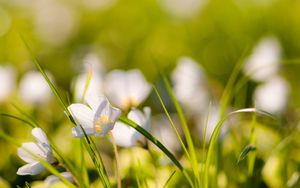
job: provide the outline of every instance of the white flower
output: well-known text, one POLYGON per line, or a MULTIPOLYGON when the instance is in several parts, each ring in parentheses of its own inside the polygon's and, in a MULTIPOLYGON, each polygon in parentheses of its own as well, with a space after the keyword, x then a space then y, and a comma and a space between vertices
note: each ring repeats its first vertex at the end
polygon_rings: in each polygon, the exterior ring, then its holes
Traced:
POLYGON ((178 59, 177 65, 172 74, 172 80, 174 84, 174 92, 177 98, 181 103, 185 109, 196 114, 201 112, 205 110, 207 106, 209 101, 209 96, 205 84, 206 79, 203 71, 199 64, 192 59, 188 57, 182 57, 178 59))
MULTIPOLYGON (((179 151, 181 147, 178 139, 175 132, 174 131, 171 124, 170 123, 169 119, 164 115, 166 114, 159 114, 152 118, 153 125, 151 131, 151 132, 156 138, 162 142, 162 144, 166 146, 170 151, 174 152, 179 151)), ((177 126, 176 125, 180 125, 179 120, 177 114, 170 114, 173 121, 180 135, 182 135, 182 133, 181 129, 177 126)))
MULTIPOLYGON (((112 131, 112 133, 117 145, 124 147, 131 147, 137 144, 137 142, 141 140, 143 136, 133 128, 121 122, 116 122, 115 127, 112 131)), ((144 115, 140 110, 136 109, 132 109, 128 114, 127 117, 142 127, 146 130, 150 130, 151 109, 149 107, 145 107, 144 110, 144 115)))
POLYGON ((11 94, 15 86, 15 73, 12 67, 10 66, 0 66, 0 102, 2 102, 6 100, 11 94))
POLYGON ((114 104, 118 107, 126 110, 131 107, 135 107, 145 100, 145 99, 149 94, 151 90, 151 86, 145 79, 142 73, 136 69, 127 71, 115 70, 111 72, 106 76, 105 81, 104 89, 106 94, 112 102, 114 104))
MULTIPOLYGON (((30 71, 25 74, 20 82, 19 89, 20 95, 22 99, 23 100, 27 103, 32 104, 46 104, 50 100, 52 96, 52 92, 46 81, 39 71, 30 71)), ((50 79, 52 78, 51 74, 47 73, 47 74, 50 79)))
MULTIPOLYGON (((209 109, 204 117, 198 119, 197 124, 197 128, 201 133, 201 137, 204 138, 204 130, 205 132, 205 139, 204 141, 208 144, 214 131, 217 125, 220 121, 221 120, 220 113, 220 107, 218 104, 214 104, 209 109), (208 124, 205 124, 206 123, 208 124)), ((222 134, 224 135, 227 129, 227 125, 228 125, 227 121, 225 121, 222 126, 220 130, 220 134, 222 135, 222 134)))
POLYGON ((276 38, 271 37, 267 37, 262 39, 253 51, 251 56, 247 58, 245 64, 243 68, 244 73, 252 79, 256 81, 263 81, 277 74, 279 67, 279 63, 281 56, 281 48, 280 44, 277 40, 276 38))
POLYGON ((113 129, 115 122, 121 114, 120 110, 111 106, 109 102, 105 97, 101 97, 94 95, 86 95, 85 99, 88 105, 78 103, 72 104, 68 107, 68 109, 75 120, 77 126, 71 130, 74 137, 83 137, 84 133, 79 125, 81 125, 87 135, 103 136, 107 134, 111 130, 113 129))
POLYGON ((87 87, 85 95, 86 94, 97 94, 102 92, 102 65, 98 57, 94 54, 88 54, 84 59, 85 68, 84 72, 74 79, 73 84, 74 82, 74 89, 75 97, 76 101, 82 101, 84 97, 84 92, 86 87, 87 87), (87 79, 89 79, 89 81, 87 84, 87 79))
POLYGON ((39 174, 45 170, 45 168, 37 159, 36 161, 36 157, 39 157, 44 160, 51 164, 55 162, 55 159, 53 155, 51 147, 49 143, 46 135, 42 129, 40 128, 34 128, 32 131, 32 135, 33 135, 36 141, 37 142, 29 142, 23 143, 21 147, 18 150, 18 154, 21 159, 28 163, 28 164, 25 165, 19 168, 17 172, 18 175, 35 175, 39 174))
MULTIPOLYGON (((47 177, 44 181, 47 185, 47 187, 50 187, 55 184, 59 182, 60 182, 60 180, 57 176, 51 175, 47 177)), ((63 172, 59 174, 68 180, 68 181, 73 182, 74 182, 72 174, 69 172, 63 172)))
POLYGON ((264 83, 258 86, 255 91, 254 94, 253 99, 257 108, 266 111, 270 113, 277 114, 283 111, 287 104, 288 97, 289 93, 289 88, 288 84, 285 80, 280 77, 276 76, 268 80, 264 83))
POLYGON ((72 34, 76 31, 77 27, 77 21, 78 21, 76 12, 69 6, 67 6, 59 1, 45 0, 36 1, 33 5, 35 9, 33 13, 35 13, 34 27, 34 31, 37 37, 42 41, 49 45, 58 46, 63 44, 71 38, 72 34))

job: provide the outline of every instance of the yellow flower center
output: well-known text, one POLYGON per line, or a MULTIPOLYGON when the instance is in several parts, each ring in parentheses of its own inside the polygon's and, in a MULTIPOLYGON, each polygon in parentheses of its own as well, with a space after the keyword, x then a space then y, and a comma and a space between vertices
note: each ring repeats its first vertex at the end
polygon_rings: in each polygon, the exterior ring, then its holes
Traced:
POLYGON ((122 105, 123 109, 129 109, 130 107, 134 107, 138 106, 138 103, 135 97, 131 97, 129 98, 128 98, 122 102, 122 105))
POLYGON ((97 133, 102 132, 102 127, 107 124, 112 122, 109 118, 108 116, 100 116, 97 120, 95 124, 95 130, 97 133))

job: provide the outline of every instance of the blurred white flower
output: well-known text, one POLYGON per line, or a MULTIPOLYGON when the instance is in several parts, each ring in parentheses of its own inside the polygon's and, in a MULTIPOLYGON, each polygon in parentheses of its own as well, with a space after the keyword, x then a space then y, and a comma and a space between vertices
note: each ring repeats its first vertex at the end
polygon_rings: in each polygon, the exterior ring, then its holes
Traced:
MULTIPOLYGON (((41 74, 40 72, 36 71, 28 71, 22 78, 20 82, 19 89, 20 94, 22 101, 23 99, 26 103, 33 104, 45 104, 49 102, 52 96, 52 92, 47 82, 41 74)), ((52 76, 51 74, 47 72, 47 76, 52 80, 52 76)))
MULTIPOLYGON (((44 181, 49 188, 55 184, 59 182, 60 182, 60 180, 57 176, 51 175, 47 177, 44 181)), ((68 181, 73 182, 74 182, 72 174, 69 172, 63 172, 59 174, 68 180, 68 181)))
POLYGON ((181 18, 189 18, 194 16, 205 6, 206 2, 206 0, 159 0, 159 2, 163 9, 172 16, 174 17, 181 18))
POLYGON ((253 51, 251 56, 246 59, 245 64, 243 68, 244 73, 252 79, 256 81, 263 81, 277 74, 279 67, 279 63, 281 56, 281 48, 280 44, 276 38, 272 37, 267 37, 262 39, 253 51))
POLYGON ((137 69, 127 71, 115 70, 109 73, 105 78, 104 87, 104 91, 108 97, 112 102, 114 104, 118 107, 125 110, 129 109, 131 107, 137 107, 140 103, 144 101, 151 91, 151 87, 149 83, 145 79, 142 73, 137 69))
POLYGON ((15 87, 15 72, 13 68, 10 66, 6 65, 4 66, 0 66, 0 102, 4 102, 11 94, 13 90, 15 87))
POLYGON ((86 134, 89 135, 102 136, 106 135, 109 131, 113 129, 115 122, 121 114, 120 110, 111 106, 109 102, 105 97, 101 97, 96 95, 86 95, 85 99, 88 105, 78 103, 72 104, 68 107, 68 109, 73 117, 77 125, 76 127, 72 129, 72 133, 74 137, 83 137, 85 133, 81 130, 83 128, 86 134), (82 127, 81 129, 80 124, 82 127))
POLYGON ((29 142, 23 143, 21 147, 18 150, 18 154, 21 159, 28 163, 28 164, 25 165, 19 168, 17 172, 18 175, 35 175, 39 174, 45 170, 45 167, 35 158, 37 157, 41 158, 41 159, 46 161, 51 164, 55 162, 55 159, 53 155, 51 147, 49 143, 46 135, 42 129, 40 128, 35 128, 32 130, 32 134, 36 141, 37 142, 29 142))
POLYGON ((34 4, 36 9, 35 12, 36 13, 35 18, 36 18, 35 23, 35 31, 40 40, 54 46, 60 45, 64 43, 71 37, 73 33, 76 28, 77 21, 75 12, 69 7, 63 4, 58 1, 48 0, 39 0, 34 4))
MULTIPOLYGON (((128 125, 125 124, 117 121, 113 130, 112 129, 112 133, 117 145, 124 147, 131 147, 136 145, 138 141, 140 141, 143 137, 142 135, 133 128, 128 125)), ((144 115, 140 110, 136 109, 132 109, 128 114, 127 117, 148 131, 149 131, 150 127, 151 114, 151 110, 148 106, 143 109, 144 111, 144 115)))
MULTIPOLYGON (((205 132, 205 142, 208 144, 214 131, 217 125, 221 119, 220 116, 220 106, 215 104, 207 111, 207 112, 206 116, 202 118, 199 118, 197 124, 197 129, 202 133, 201 136, 202 137, 204 138, 204 130, 205 132), (206 123, 208 124, 205 124, 206 123)), ((222 126, 220 130, 220 134, 224 134, 226 132, 227 122, 225 121, 222 126)))
POLYGON ((192 59, 188 57, 182 57, 178 59, 177 65, 172 74, 172 80, 174 84, 174 92, 177 98, 185 109, 196 114, 203 112, 207 108, 209 101, 209 96, 205 84, 206 79, 203 71, 199 64, 192 59))
POLYGON ((253 99, 257 108, 266 111, 270 113, 277 114, 283 111, 286 107, 289 93, 289 86, 287 82, 279 76, 276 76, 271 78, 264 83, 258 86, 255 91, 254 94, 253 99))
MULTIPOLYGON (((162 142, 162 144, 166 146, 170 151, 175 152, 179 150, 180 150, 181 147, 178 139, 168 119, 165 115, 166 114, 159 114, 152 118, 152 123, 153 121, 151 128, 152 126, 151 132, 156 138, 162 142)), ((172 114, 171 113, 171 117, 176 127, 178 120, 177 122, 178 118, 177 116, 172 116, 172 114)), ((181 129, 177 127, 177 131, 178 129, 180 136, 181 134, 181 129)))
POLYGON ((78 76, 73 80, 74 86, 75 100, 78 101, 82 101, 84 98, 84 93, 86 87, 86 91, 85 95, 87 94, 92 95, 90 94, 95 94, 102 93, 102 68, 103 70, 102 64, 99 58, 94 54, 88 54, 84 59, 83 61, 85 66, 85 69, 83 73, 78 76), (88 78, 89 82, 87 83, 88 78))

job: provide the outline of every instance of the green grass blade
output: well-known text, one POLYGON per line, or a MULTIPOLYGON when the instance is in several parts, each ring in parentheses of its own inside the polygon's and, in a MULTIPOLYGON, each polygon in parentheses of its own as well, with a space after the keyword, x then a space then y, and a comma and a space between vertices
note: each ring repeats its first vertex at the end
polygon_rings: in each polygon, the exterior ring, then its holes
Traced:
POLYGON ((30 184, 27 182, 25 182, 25 184, 26 188, 31 188, 30 184))
POLYGON ((247 157, 250 153, 250 152, 255 151, 256 151, 256 147, 252 145, 247 145, 242 151, 239 156, 237 163, 238 164, 247 157))
POLYGON ((84 145, 83 142, 85 141, 81 140, 80 141, 80 171, 82 172, 82 176, 83 182, 85 186, 86 187, 88 188, 89 186, 89 179, 87 169, 85 165, 84 149, 84 145))
POLYGON ((199 174, 198 163, 196 153, 191 135, 185 117, 184 113, 176 97, 168 80, 164 74, 162 74, 163 80, 166 86, 168 92, 173 102, 179 117, 187 143, 188 148, 191 158, 191 163, 194 175, 196 179, 198 186, 200 186, 200 179, 199 174))
POLYGON ((93 71, 91 67, 89 71, 88 70, 87 78, 84 89, 83 95, 81 100, 83 101, 84 99, 88 88, 92 77, 93 71))
POLYGON ((244 108, 246 109, 242 109, 231 112, 226 116, 221 119, 216 126, 211 137, 208 149, 205 166, 204 173, 204 180, 203 185, 204 183, 204 188, 208 188, 209 186, 209 168, 211 164, 211 162, 213 158, 214 147, 216 143, 219 132, 224 122, 231 116, 235 114, 244 113, 254 113, 269 117, 273 118, 273 116, 266 112, 252 108, 244 108))
POLYGON ((34 127, 38 127, 38 123, 29 115, 24 111, 16 105, 14 104, 12 104, 15 109, 26 118, 27 121, 31 122, 32 125, 34 125, 34 127))
POLYGON ((166 154, 169 158, 179 169, 181 172, 183 169, 183 167, 182 166, 173 154, 158 140, 147 131, 143 128, 137 124, 133 121, 124 116, 121 116, 118 120, 132 127, 137 130, 137 131, 143 135, 160 149, 166 154))
POLYGON ((137 124, 133 121, 124 116, 121 116, 118 120, 130 126, 135 129, 140 133, 143 135, 150 141, 158 147, 161 151, 167 155, 167 156, 175 165, 184 175, 192 187, 194 187, 192 182, 189 176, 186 172, 183 167, 173 154, 158 140, 147 131, 143 128, 137 124))
POLYGON ((178 140, 179 140, 180 144, 188 158, 190 161, 190 156, 188 151, 187 150, 186 146, 185 146, 181 137, 179 134, 179 133, 171 117, 170 116, 170 115, 160 95, 156 87, 154 85, 153 88, 160 102, 167 117, 176 135, 178 140))
POLYGON ((224 90, 222 96, 220 100, 220 117, 223 118, 225 114, 226 109, 233 96, 232 95, 232 91, 233 93, 236 84, 235 84, 241 70, 244 62, 244 58, 247 53, 249 50, 250 49, 246 48, 241 56, 234 67, 234 68, 228 80, 224 90))
POLYGON ((24 119, 10 114, 4 113, 0 113, 0 116, 2 116, 14 119, 22 122, 28 125, 33 128, 36 127, 38 127, 30 121, 28 121, 24 119))
POLYGON ((119 158, 120 160, 119 155, 117 145, 114 137, 113 134, 108 135, 111 137, 113 147, 115 158, 115 170, 116 174, 115 172, 116 176, 115 174, 117 181, 117 187, 119 188, 123 187, 121 185, 121 178, 120 167, 119 158))
POLYGON ((169 177, 165 183, 163 187, 164 188, 166 188, 174 175, 175 175, 176 171, 177 170, 174 170, 169 177))
MULTIPOLYGON (((203 138, 203 146, 202 144, 203 156, 202 154, 203 159, 202 160, 203 164, 205 163, 206 157, 205 158, 206 154, 206 143, 207 145, 206 139, 207 139, 206 135, 207 129, 209 118, 211 112, 211 108, 212 104, 210 101, 209 105, 205 120, 203 138)), ((204 178, 204 174, 202 169, 201 172, 201 179, 203 183, 204 178)))
POLYGON ((30 55, 32 60, 34 64, 38 70, 42 75, 48 84, 51 90, 55 96, 56 98, 59 102, 61 106, 64 110, 67 115, 71 118, 71 115, 65 103, 59 94, 58 91, 47 75, 44 70, 40 64, 38 60, 32 51, 30 47, 23 36, 21 35, 20 35, 23 42, 30 55))
MULTIPOLYGON (((255 132, 256 124, 256 114, 253 114, 251 125, 250 140, 250 145, 253 145, 255 148, 256 142, 256 136, 255 132)), ((248 175, 251 176, 252 176, 254 168, 256 155, 256 151, 252 152, 251 152, 248 157, 248 175)))
POLYGON ((70 161, 68 158, 62 156, 61 153, 51 139, 48 138, 49 141, 51 145, 52 150, 53 150, 58 157, 58 161, 70 172, 71 172, 75 179, 75 181, 77 181, 80 185, 81 179, 81 173, 77 171, 75 167, 70 161))
POLYGON ((89 154, 95 166, 99 176, 100 177, 104 187, 111 187, 107 174, 100 155, 99 152, 94 152, 97 151, 97 150, 93 141, 87 136, 83 138, 85 139, 83 143, 89 154))
MULTIPOLYGON (((76 124, 73 118, 64 101, 63 101, 54 85, 46 74, 44 70, 41 66, 37 59, 34 55, 31 49, 25 39, 21 36, 22 39, 24 44, 29 52, 31 56, 32 60, 36 67, 42 75, 47 82, 51 90, 60 104, 66 114, 70 120, 75 126, 76 124)), ((85 133, 84 129, 81 127, 85 135, 85 139, 86 143, 85 146, 88 151, 89 154, 94 163, 95 167, 96 167, 99 174, 106 187, 110 187, 110 184, 108 180, 107 174, 104 167, 100 154, 94 151, 95 147, 91 147, 91 141, 85 133), (96 155, 99 154, 98 156, 96 155)))

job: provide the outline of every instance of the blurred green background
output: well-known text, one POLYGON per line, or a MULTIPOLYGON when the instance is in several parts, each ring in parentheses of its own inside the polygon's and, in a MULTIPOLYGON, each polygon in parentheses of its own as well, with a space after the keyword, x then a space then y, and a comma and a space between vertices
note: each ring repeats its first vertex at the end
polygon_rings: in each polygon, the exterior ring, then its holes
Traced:
MULTIPOLYGON (((189 56, 202 65, 208 78, 208 82, 218 99, 237 62, 242 61, 251 54, 252 50, 261 38, 272 35, 277 38, 282 48, 281 68, 279 72, 290 84, 291 90, 288 102, 288 109, 282 125, 288 124, 291 129, 281 132, 279 140, 284 138, 290 131, 295 129, 299 120, 300 92, 299 84, 300 76, 300 20, 300 0, 294 0, 129 0, 0 0, 0 64, 11 64, 16 71, 16 78, 18 82, 24 73, 34 68, 31 58, 20 36, 23 36, 44 68, 51 72, 61 93, 66 96, 70 91, 72 78, 82 71, 82 58, 89 53, 93 53, 99 56, 107 71, 117 68, 126 69, 139 68, 151 83, 159 84, 159 77, 157 69, 152 61, 157 61, 161 67, 169 74, 175 66, 177 59, 182 56, 189 56)), ((53 102, 46 107, 32 107, 24 105, 17 96, 17 88, 14 94, 1 104, 1 112, 15 113, 12 103, 31 113, 51 133, 61 129, 68 130, 68 128, 56 128, 65 121, 63 113, 57 113, 59 108, 57 102, 53 102)), ((0 175, 14 186, 23 180, 16 180, 15 172, 20 163, 15 153, 16 147, 7 147, 7 143, 1 141, 0 152, 0 175)), ((6 118, 0 118, 2 127, 21 141, 30 139, 30 132, 28 128, 17 124, 22 124, 6 118)), ((293 166, 299 172, 300 166, 297 160, 293 166)), ((247 97, 248 101, 244 107, 250 106, 251 97, 247 97)), ((294 147, 298 148, 300 144, 295 142, 294 147)), ((299 161, 299 151, 296 149, 297 156, 299 161)), ((151 98, 147 103, 152 104, 151 98)))

